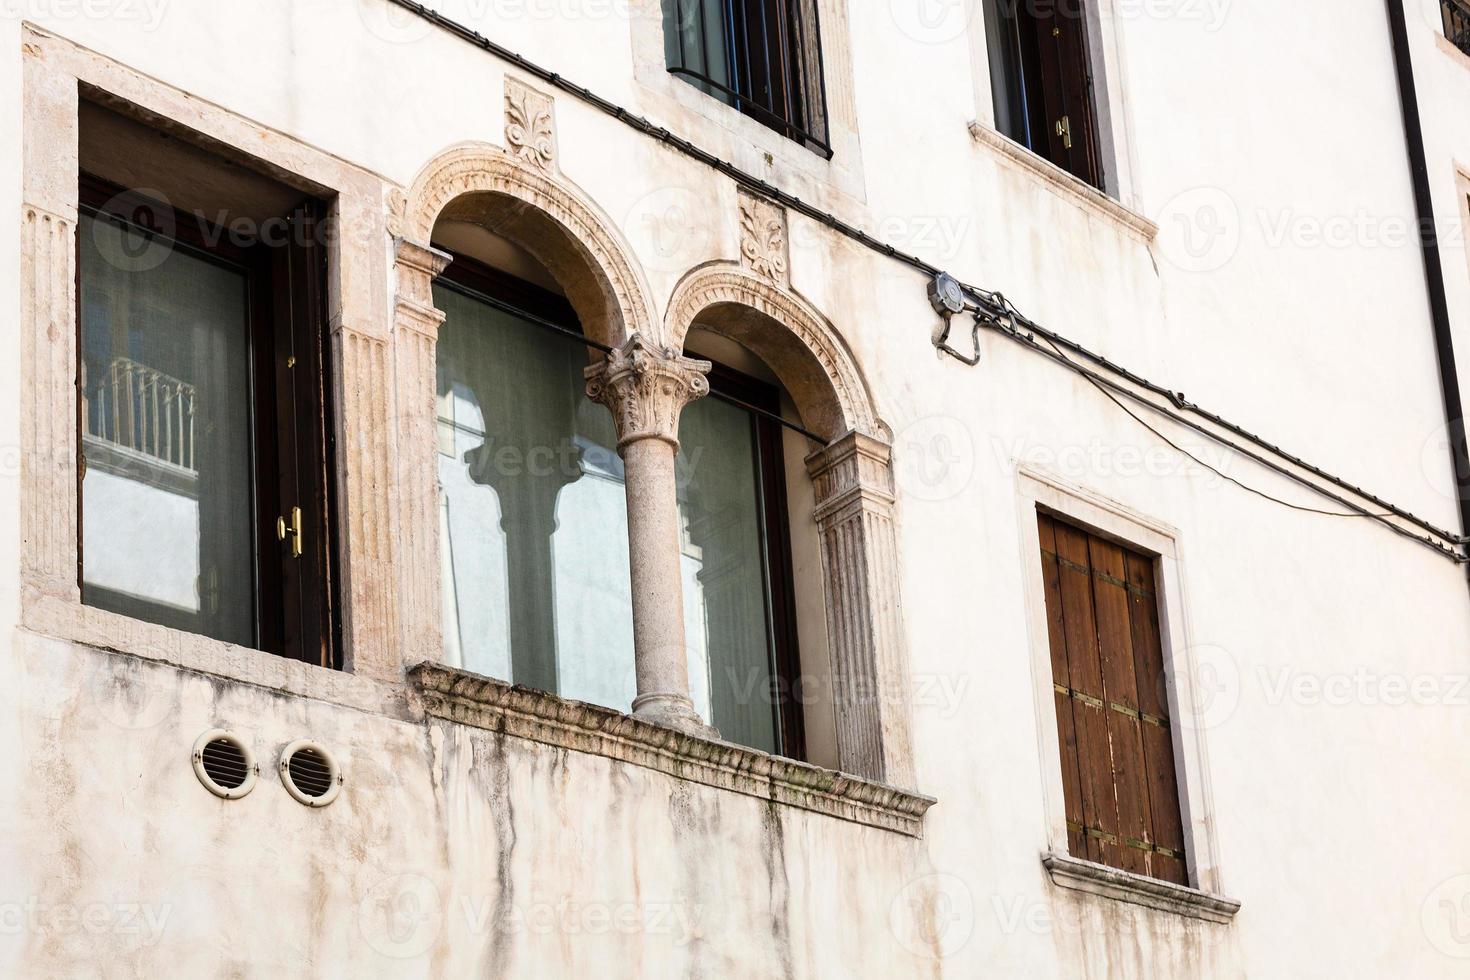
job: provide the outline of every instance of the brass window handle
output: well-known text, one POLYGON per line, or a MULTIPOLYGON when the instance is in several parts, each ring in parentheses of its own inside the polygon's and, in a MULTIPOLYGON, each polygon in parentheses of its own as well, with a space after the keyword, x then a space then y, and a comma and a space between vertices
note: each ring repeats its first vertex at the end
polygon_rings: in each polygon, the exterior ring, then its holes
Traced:
POLYGON ((289 533, 291 541, 291 557, 298 558, 303 554, 302 535, 302 514, 300 506, 291 508, 291 523, 288 528, 285 517, 278 517, 277 524, 278 540, 286 541, 289 533))
POLYGON ((1064 116, 1055 123, 1055 132, 1057 136, 1062 138, 1064 148, 1069 150, 1073 148, 1073 143, 1072 134, 1069 116, 1064 116))

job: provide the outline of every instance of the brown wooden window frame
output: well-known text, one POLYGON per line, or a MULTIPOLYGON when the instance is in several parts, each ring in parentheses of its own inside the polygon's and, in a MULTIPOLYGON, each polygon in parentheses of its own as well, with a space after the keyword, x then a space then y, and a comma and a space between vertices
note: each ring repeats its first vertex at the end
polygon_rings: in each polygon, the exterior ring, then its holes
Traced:
MULTIPOLYGON (((761 494, 759 504, 765 597, 770 634, 772 689, 769 693, 775 714, 779 756, 802 761, 806 759, 805 721, 800 695, 802 689, 783 434, 782 426, 771 417, 750 412, 761 494)), ((574 309, 564 297, 443 246, 438 246, 453 259, 436 280, 473 298, 488 299, 556 327, 570 342, 585 334, 574 309)), ((710 396, 779 416, 781 412, 780 392, 774 386, 716 361, 711 361, 710 396)))
POLYGON ((1190 885, 1191 844, 1187 838, 1182 805, 1184 788, 1176 760, 1168 692, 1156 557, 1100 534, 1045 508, 1037 510, 1048 640, 1069 854, 1078 858, 1179 885, 1190 885))
POLYGON ((1098 190, 1107 190, 1099 127, 1096 87, 1091 59, 1087 0, 986 0, 987 37, 990 48, 991 78, 998 131, 1098 190))
MULTIPOLYGON (((210 223, 202 214, 185 212, 85 172, 79 176, 80 213, 115 223, 203 260, 241 273, 246 277, 250 356, 251 493, 253 500, 254 627, 256 646, 265 652, 319 666, 342 669, 335 516, 336 502, 330 368, 326 327, 326 252, 321 231, 327 207, 308 197, 282 219, 288 231, 283 242, 270 242, 263 233, 255 243, 241 244, 228 228, 210 223), (301 555, 292 555, 291 539, 278 536, 278 518, 290 522, 295 507, 301 508, 301 555)), ((106 597, 82 581, 86 558, 80 543, 85 510, 79 506, 77 579, 85 604, 111 608, 106 597)), ((83 392, 78 391, 76 428, 78 501, 85 473, 83 392)), ((77 324, 77 381, 80 386, 84 345, 80 259, 78 255, 77 324)), ((150 621, 189 631, 188 624, 161 614, 150 621)))

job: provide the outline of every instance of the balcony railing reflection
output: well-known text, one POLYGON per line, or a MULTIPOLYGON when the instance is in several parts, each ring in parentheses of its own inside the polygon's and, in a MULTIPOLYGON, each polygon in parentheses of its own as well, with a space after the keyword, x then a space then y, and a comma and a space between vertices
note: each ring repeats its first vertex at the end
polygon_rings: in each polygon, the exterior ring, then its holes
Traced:
POLYGON ((190 472, 197 471, 195 422, 196 414, 196 386, 130 359, 118 357, 111 362, 101 378, 88 388, 85 378, 83 412, 86 423, 86 435, 93 439, 190 472))

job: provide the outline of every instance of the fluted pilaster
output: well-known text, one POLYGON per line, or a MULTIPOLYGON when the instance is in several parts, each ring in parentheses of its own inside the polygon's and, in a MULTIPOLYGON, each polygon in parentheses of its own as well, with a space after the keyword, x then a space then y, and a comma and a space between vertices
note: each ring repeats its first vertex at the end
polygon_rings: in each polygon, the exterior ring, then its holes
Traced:
POLYGON ((902 616, 898 589, 893 487, 889 445, 860 433, 851 433, 808 458, 808 469, 813 481, 827 595, 827 612, 841 770, 894 785, 910 786, 914 780, 910 731, 910 707, 902 616))

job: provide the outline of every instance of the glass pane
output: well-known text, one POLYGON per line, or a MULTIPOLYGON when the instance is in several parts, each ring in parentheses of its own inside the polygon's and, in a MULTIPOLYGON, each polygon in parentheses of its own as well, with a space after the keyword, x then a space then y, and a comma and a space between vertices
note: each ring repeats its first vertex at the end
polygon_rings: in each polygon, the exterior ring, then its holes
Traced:
POLYGON ((771 752, 778 750, 769 622, 759 474, 753 418, 746 410, 707 397, 685 408, 680 424, 679 505, 684 532, 683 553, 686 631, 691 687, 696 707, 729 741, 771 752))
POLYGON ((435 285, 434 303, 447 314, 438 339, 439 459, 446 662, 488 676, 627 711, 636 693, 623 473, 610 413, 585 397, 586 348, 449 287, 435 285))
POLYGON ((79 223, 84 475, 82 490, 82 596, 87 604, 243 645, 256 645, 248 294, 245 276, 101 219, 83 217, 79 223))
MULTIPOLYGON (((664 0, 664 32, 667 66, 687 69, 731 89, 738 87, 731 75, 727 45, 727 32, 732 29, 731 11, 727 9, 728 0, 664 0)), ((710 96, 734 105, 734 100, 725 92, 686 78, 710 96)))
POLYGON ((997 131, 1027 146, 1031 146, 1024 103, 1025 95, 1021 74, 1021 65, 1017 57, 1019 38, 1015 16, 1007 12, 1008 8, 998 0, 985 0, 984 20, 997 131))

